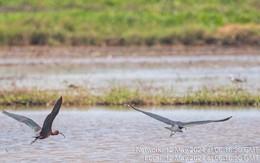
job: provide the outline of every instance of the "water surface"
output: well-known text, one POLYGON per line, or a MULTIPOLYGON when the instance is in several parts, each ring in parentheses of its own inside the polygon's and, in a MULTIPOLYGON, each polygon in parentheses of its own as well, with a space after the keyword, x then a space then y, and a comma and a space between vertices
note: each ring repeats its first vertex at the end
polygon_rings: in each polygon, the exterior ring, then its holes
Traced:
MULTIPOLYGON (((57 161, 78 161, 82 162, 91 161, 113 162, 122 161, 142 162, 151 161, 161 162, 162 161, 178 161, 182 158, 187 161, 187 159, 196 159, 203 162, 208 162, 212 159, 218 161, 220 155, 225 155, 233 159, 247 155, 254 155, 259 157, 260 153, 260 129, 258 125, 260 124, 260 109, 250 108, 227 109, 223 108, 208 108, 198 109, 183 107, 179 108, 167 107, 138 107, 174 120, 184 121, 188 121, 210 119, 218 119, 233 116, 229 121, 188 128, 182 133, 175 134, 173 137, 169 137, 169 131, 163 128, 167 125, 155 120, 140 113, 126 108, 110 108, 95 107, 91 108, 63 108, 54 121, 53 128, 58 129, 65 134, 66 138, 64 138, 60 135, 56 136, 52 136, 46 139, 38 141, 32 145, 29 145, 32 140, 33 133, 27 126, 12 119, 0 113, 1 134, 0 135, 1 144, 7 148, 8 152, 0 148, 0 157, 2 162, 29 162, 36 161, 40 162, 57 161), (229 151, 222 152, 218 149, 228 149, 229 151)), ((8 111, 27 116, 33 119, 41 125, 50 110, 33 109, 19 110, 7 109, 8 111)), ((252 160, 252 156, 248 162, 259 162, 260 160, 252 160)), ((244 156, 243 160, 237 160, 242 161, 246 159, 244 156)))
POLYGON ((177 56, 160 56, 160 53, 157 57, 145 56, 134 57, 132 56, 125 56, 89 57, 75 58, 71 57, 53 58, 2 58, 0 61, 0 87, 8 89, 13 87, 18 88, 55 89, 64 89, 71 84, 97 92, 111 88, 111 84, 122 85, 129 88, 138 87, 142 89, 161 88, 169 90, 175 93, 181 93, 185 94, 190 91, 195 91, 204 88, 212 89, 222 87, 243 88, 254 93, 260 90, 258 82, 260 70, 260 56, 256 54, 246 55, 248 54, 234 55, 211 55, 177 56), (234 84, 229 79, 229 75, 242 79, 248 79, 243 84, 234 84))

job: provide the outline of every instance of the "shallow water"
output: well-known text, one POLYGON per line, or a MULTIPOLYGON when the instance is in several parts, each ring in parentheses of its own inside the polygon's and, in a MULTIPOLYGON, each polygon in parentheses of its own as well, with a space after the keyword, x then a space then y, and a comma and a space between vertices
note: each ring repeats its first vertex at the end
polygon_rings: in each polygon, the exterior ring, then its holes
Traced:
POLYGON ((219 55, 173 56, 147 57, 124 57, 120 56, 114 57, 113 56, 92 58, 94 57, 76 58, 71 58, 67 57, 61 58, 2 58, 0 61, 0 87, 8 89, 12 87, 19 88, 30 88, 32 87, 40 89, 64 89, 71 84, 97 92, 111 87, 114 83, 129 87, 138 87, 142 89, 150 90, 150 88, 161 88, 169 90, 175 93, 182 93, 186 94, 186 92, 199 90, 203 88, 212 89, 222 87, 240 87, 252 92, 259 92, 260 88, 258 82, 260 78, 260 55, 245 55, 229 55, 225 56, 219 55), (241 79, 247 79, 247 81, 241 84, 234 84, 228 78, 231 74, 241 79))
MULTIPOLYGON (((53 161, 63 161, 67 162, 71 161, 88 162, 92 161, 111 162, 125 162, 127 161, 136 162, 157 161, 155 162, 170 161, 199 161, 203 162, 216 161, 231 161, 236 162, 241 161, 256 162, 260 162, 260 129, 258 125, 260 124, 260 110, 253 108, 223 109, 225 108, 202 108, 204 109, 181 107, 182 108, 162 107, 154 107, 153 109, 138 107, 142 109, 149 109, 148 111, 167 117, 174 120, 187 121, 210 119, 218 119, 233 116, 230 120, 225 122, 192 127, 188 128, 182 133, 177 133, 173 137, 169 137, 169 131, 165 129, 166 125, 147 116, 135 111, 123 108, 109 108, 95 107, 91 108, 64 108, 55 119, 53 126, 54 129, 58 129, 65 134, 66 139, 59 135, 50 137, 46 139, 38 141, 32 145, 29 145, 32 140, 33 133, 27 126, 16 121, 0 113, 1 134, 0 135, 1 144, 7 148, 8 152, 0 148, 0 158, 1 162, 27 162, 36 161, 40 162, 53 161)), ((49 110, 28 109, 19 111, 6 109, 15 113, 27 116, 33 119, 41 125, 49 110)))

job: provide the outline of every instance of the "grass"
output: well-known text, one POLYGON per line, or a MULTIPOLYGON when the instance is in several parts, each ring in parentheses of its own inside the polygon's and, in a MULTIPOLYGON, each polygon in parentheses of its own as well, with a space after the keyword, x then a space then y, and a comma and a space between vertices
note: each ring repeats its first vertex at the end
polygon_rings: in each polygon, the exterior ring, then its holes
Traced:
POLYGON ((60 91, 54 90, 50 91, 33 89, 29 90, 25 90, 21 89, 18 90, 0 91, 0 105, 23 105, 27 106, 40 105, 53 105, 58 98, 62 95, 64 100, 63 105, 71 106, 72 105, 76 106, 95 105, 123 105, 127 103, 133 103, 137 105, 216 105, 249 106, 259 106, 260 102, 260 95, 250 93, 244 90, 238 89, 231 89, 227 88, 223 89, 210 90, 204 89, 196 92, 190 93, 184 96, 177 96, 169 92, 163 91, 159 93, 152 94, 147 92, 142 92, 138 89, 129 89, 122 87, 115 87, 108 90, 101 95, 97 95, 91 94, 88 90, 82 89, 69 89, 60 91))
POLYGON ((26 0, 18 1, 0 0, 1 11, 0 18, 0 45, 154 45, 161 44, 165 45, 182 44, 188 45, 207 44, 240 45, 241 44, 260 45, 260 33, 259 16, 260 2, 257 0, 211 0, 207 1, 179 0, 149 0, 127 0, 123 1, 119 0, 101 0, 97 2, 89 0, 78 0, 50 1, 52 0, 40 1, 26 0))

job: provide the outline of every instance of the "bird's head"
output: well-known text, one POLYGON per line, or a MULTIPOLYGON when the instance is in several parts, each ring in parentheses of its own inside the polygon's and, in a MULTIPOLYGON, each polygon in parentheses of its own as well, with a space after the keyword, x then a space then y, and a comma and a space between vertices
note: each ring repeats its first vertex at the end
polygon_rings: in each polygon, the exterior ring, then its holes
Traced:
POLYGON ((52 135, 56 135, 60 134, 65 138, 64 134, 60 132, 57 130, 53 130, 52 133, 52 135))

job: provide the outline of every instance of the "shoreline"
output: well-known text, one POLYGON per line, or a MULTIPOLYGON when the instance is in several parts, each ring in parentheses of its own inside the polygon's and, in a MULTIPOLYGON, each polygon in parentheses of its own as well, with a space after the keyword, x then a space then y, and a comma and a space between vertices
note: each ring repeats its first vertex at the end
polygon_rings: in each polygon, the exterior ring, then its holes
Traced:
POLYGON ((75 58, 88 57, 102 57, 111 55, 116 56, 176 56, 185 55, 189 56, 200 55, 240 55, 245 54, 249 55, 256 54, 260 54, 260 46, 230 46, 212 45, 190 46, 177 45, 173 46, 167 46, 159 45, 157 46, 0 46, 0 58, 22 58, 35 57, 40 58, 49 57, 53 58, 60 57, 71 57, 75 58))
POLYGON ((0 106, 50 106, 54 104, 57 97, 63 96, 64 100, 63 105, 68 106, 109 106, 124 105, 130 103, 137 105, 153 105, 178 106, 182 105, 197 106, 251 106, 260 107, 260 96, 258 92, 254 94, 239 88, 236 89, 232 88, 221 88, 212 90, 204 89, 197 91, 188 93, 184 95, 176 95, 172 93, 166 91, 161 93, 155 92, 154 94, 136 89, 130 89, 122 87, 114 87, 116 88, 111 88, 99 95, 91 93, 86 89, 82 89, 74 88, 63 90, 44 90, 32 89, 0 90, 0 106))
MULTIPOLYGON (((0 66, 4 71, 13 72, 13 76, 4 76, 0 79, 7 82, 14 86, 9 88, 2 87, 0 91, 0 105, 4 106, 9 105, 23 105, 27 106, 48 105, 52 104, 54 99, 62 95, 66 98, 65 105, 74 106, 105 105, 122 105, 128 102, 131 102, 137 105, 205 105, 258 106, 260 102, 259 90, 255 93, 237 88, 225 87, 227 88, 201 89, 191 92, 185 92, 179 95, 174 92, 166 91, 172 87, 155 88, 131 87, 123 87, 119 85, 115 88, 111 85, 107 86, 104 90, 100 91, 98 95, 85 88, 79 89, 69 88, 65 88, 58 90, 56 88, 50 89, 44 89, 38 90, 33 87, 26 88, 23 86, 16 87, 15 82, 18 78, 23 81, 28 78, 27 73, 30 75, 44 72, 48 75, 49 70, 56 72, 54 75, 61 73, 69 73, 73 68, 85 76, 84 80, 89 81, 85 71, 78 71, 84 69, 95 71, 94 70, 106 67, 112 68, 125 67, 125 69, 141 68, 150 69, 165 66, 168 68, 186 68, 190 69, 194 68, 198 68, 224 67, 229 64, 228 68, 235 66, 239 66, 245 68, 259 65, 259 61, 253 58, 260 53, 260 47, 242 46, 244 47, 208 46, 154 46, 150 47, 146 46, 114 47, 88 47, 79 46, 74 47, 54 46, 12 46, 8 47, 0 47, 0 58, 4 61, 0 66), (165 56, 176 57, 180 56, 195 57, 200 56, 202 57, 207 55, 212 56, 239 56, 252 56, 249 62, 245 61, 223 60, 204 61, 204 60, 198 62, 188 61, 172 64, 148 62, 144 64, 140 63, 133 65, 129 62, 127 67, 127 62, 117 63, 116 65, 112 62, 108 64, 105 61, 97 65, 91 62, 82 64, 66 62, 65 63, 56 61, 46 64, 42 61, 34 63, 23 63, 28 59, 39 59, 66 58, 70 60, 74 59, 89 58, 99 58, 134 57, 159 58, 165 56), (22 59, 22 62, 8 63, 5 64, 5 59, 22 59), (145 89, 149 90, 154 89, 156 94, 142 90, 145 89), (17 68, 21 68, 21 72, 16 72, 17 68)), ((82 83, 78 85, 75 80, 71 81, 66 84, 74 84, 81 87, 82 83)), ((41 76, 34 76, 28 79, 34 79, 40 81, 41 76)), ((183 77, 177 82, 181 83, 187 77, 183 77)), ((67 77, 63 79, 67 82, 67 77)))

